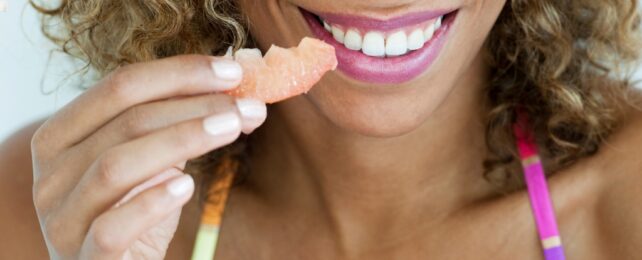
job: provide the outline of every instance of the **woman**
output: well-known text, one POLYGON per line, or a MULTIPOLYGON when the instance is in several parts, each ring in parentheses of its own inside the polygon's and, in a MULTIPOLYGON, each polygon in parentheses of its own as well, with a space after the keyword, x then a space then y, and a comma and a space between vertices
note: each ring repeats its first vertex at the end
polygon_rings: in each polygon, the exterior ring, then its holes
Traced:
POLYGON ((2 232, 2 253, 13 258, 83 258, 186 259, 191 256, 202 206, 192 194, 205 192, 233 170, 237 181, 228 193, 215 259, 543 259, 543 249, 562 248, 567 259, 639 259, 642 255, 642 201, 640 165, 637 156, 642 150, 642 114, 634 107, 639 98, 624 74, 638 54, 636 1, 413 0, 323 1, 304 0, 100 1, 65 1, 56 9, 39 8, 45 15, 45 31, 69 53, 83 59, 105 77, 41 125, 37 123, 10 139, 2 149, 2 204, 13 210, 2 219, 3 227, 16 232, 2 232), (251 99, 236 100, 219 92, 236 87, 243 75, 239 64, 219 58, 229 46, 295 46, 304 36, 321 38, 336 47, 340 69, 325 76, 309 93, 269 107, 267 121, 265 104, 251 99), (513 125, 524 118, 539 146, 560 236, 540 242, 536 222, 524 184, 513 125), (39 227, 28 194, 31 171, 34 177, 33 196, 39 227), (247 29, 254 40, 243 43, 247 29))

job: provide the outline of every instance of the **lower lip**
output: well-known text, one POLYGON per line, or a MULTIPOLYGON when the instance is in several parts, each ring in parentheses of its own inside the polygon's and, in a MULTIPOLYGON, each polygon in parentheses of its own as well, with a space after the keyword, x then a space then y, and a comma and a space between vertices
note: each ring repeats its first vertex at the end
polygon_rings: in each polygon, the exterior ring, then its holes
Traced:
POLYGON ((432 39, 424 44, 423 48, 398 57, 388 57, 384 58, 367 56, 360 51, 356 51, 348 49, 342 44, 336 41, 331 34, 320 23, 315 15, 304 10, 301 10, 314 35, 320 39, 334 46, 335 48, 338 61, 338 69, 350 77, 363 82, 378 84, 395 84, 407 82, 417 77, 427 70, 436 59, 446 41, 446 37, 453 22, 456 15, 454 12, 445 18, 440 29, 436 31, 432 39))

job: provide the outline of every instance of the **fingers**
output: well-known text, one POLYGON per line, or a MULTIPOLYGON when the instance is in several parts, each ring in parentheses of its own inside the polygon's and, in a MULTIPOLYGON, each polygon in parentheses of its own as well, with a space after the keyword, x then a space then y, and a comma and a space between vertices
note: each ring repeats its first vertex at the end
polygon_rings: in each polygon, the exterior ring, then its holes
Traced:
MULTIPOLYGON (((186 121, 205 117, 211 115, 222 113, 234 113, 238 111, 233 98, 227 95, 220 94, 208 95, 210 94, 171 100, 158 101, 150 103, 139 105, 129 109, 101 128, 81 143, 71 148, 69 152, 73 155, 69 158, 77 158, 76 161, 90 163, 102 153, 107 150, 113 147, 148 134, 155 131, 186 121)), ((83 169, 87 169, 89 165, 85 165, 83 169)))
POLYGON ((94 158, 101 152, 114 146, 145 135, 149 133, 178 123, 219 113, 238 111, 241 115, 243 132, 248 134, 264 122, 266 115, 266 107, 262 101, 251 99, 240 99, 236 100, 231 96, 220 94, 214 95, 203 95, 167 101, 159 101, 137 106, 130 109, 123 113, 93 134, 83 142, 72 148, 79 155, 94 158))
MULTIPOLYGON (((77 258, 80 249, 87 235, 88 230, 91 223, 84 223, 74 215, 68 214, 69 212, 59 210, 46 215, 48 216, 43 220, 47 223, 43 227, 43 231, 46 235, 48 247, 54 250, 56 254, 51 256, 55 258, 77 258)), ((174 168, 170 168, 130 190, 118 203, 112 206, 113 208, 126 203, 140 193, 152 187, 165 182, 170 179, 183 175, 181 170, 174 168)))
MULTIPOLYGON (((152 228, 157 228, 161 222, 166 219, 189 200, 194 190, 194 181, 189 175, 183 174, 140 193, 127 202, 104 213, 93 222, 84 243, 81 253, 81 259, 120 259, 127 249, 131 247, 133 243, 152 228)), ((159 252, 165 252, 164 248, 157 248, 159 252)), ((168 245, 148 245, 152 246, 165 247, 168 245)), ((154 235, 163 235, 155 232, 154 235)))
POLYGON ((183 174, 182 169, 170 168, 156 175, 142 183, 132 189, 123 197, 115 204, 111 207, 118 207, 123 204, 124 204, 140 193, 152 187, 160 184, 172 178, 179 176, 183 174))
POLYGON ((128 65, 116 71, 105 78, 97 85, 89 89, 53 116, 38 130, 34 139, 43 141, 46 147, 38 147, 54 154, 61 149, 69 147, 82 140, 91 133, 128 108, 138 104, 178 96, 186 96, 227 90, 236 87, 242 79, 242 70, 239 64, 229 59, 197 55, 184 55, 144 63, 128 65))
MULTIPOLYGON (((115 146, 178 123, 220 113, 235 112, 240 113, 242 132, 249 134, 265 121, 267 110, 265 105, 262 101, 251 99, 235 99, 227 95, 217 94, 215 95, 205 95, 166 101, 159 101, 134 107, 117 117, 81 143, 73 147, 68 151, 67 162, 62 164, 67 169, 73 168, 83 170, 69 170, 56 172, 58 183, 58 190, 67 192, 76 185, 76 181, 101 153, 115 146), (68 180, 65 184, 61 179, 68 180)), ((176 165, 180 168, 185 166, 176 165)))
MULTIPOLYGON (((234 141, 241 134, 241 121, 237 113, 222 113, 202 119, 192 120, 168 127, 124 144, 115 147, 107 151, 91 165, 88 171, 67 198, 60 209, 64 217, 74 219, 76 223, 89 223, 121 198, 129 190, 155 175, 185 160, 196 157, 213 149, 217 149, 234 141)), ((77 224, 66 228, 67 233, 84 234, 88 227, 77 224)))

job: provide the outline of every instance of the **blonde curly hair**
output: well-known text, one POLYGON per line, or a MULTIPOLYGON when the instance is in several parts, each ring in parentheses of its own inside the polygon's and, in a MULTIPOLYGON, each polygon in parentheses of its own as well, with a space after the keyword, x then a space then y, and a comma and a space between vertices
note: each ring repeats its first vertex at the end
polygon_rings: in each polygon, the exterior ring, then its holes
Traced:
MULTIPOLYGON (((629 71, 637 63, 640 41, 638 29, 639 17, 636 0, 580 0, 570 1, 548 0, 508 0, 488 38, 486 47, 493 78, 487 88, 487 97, 492 107, 486 122, 486 140, 490 156, 484 163, 486 178, 508 189, 520 188, 522 183, 511 127, 515 119, 515 108, 520 107, 528 112, 543 155, 547 172, 551 174, 580 159, 595 153, 603 141, 619 124, 631 87, 629 71)), ((103 75, 124 64, 146 61, 175 55, 193 53, 220 55, 230 44, 237 48, 248 46, 247 21, 234 0, 186 0, 110 1, 96 0, 74 1, 64 0, 55 8, 46 8, 32 1, 32 5, 43 14, 43 32, 65 52, 86 62, 87 66, 96 70, 103 75)), ((249 169, 247 138, 243 138, 228 147, 212 152, 190 162, 187 170, 215 181, 217 177, 214 170, 223 158, 241 160, 241 175, 249 169)))

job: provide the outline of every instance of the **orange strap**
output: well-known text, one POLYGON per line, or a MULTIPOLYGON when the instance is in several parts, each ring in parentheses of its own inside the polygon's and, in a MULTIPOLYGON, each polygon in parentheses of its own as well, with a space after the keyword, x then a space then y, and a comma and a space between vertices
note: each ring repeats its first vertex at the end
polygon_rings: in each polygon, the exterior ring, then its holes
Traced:
POLYGON ((234 176, 238 168, 239 162, 230 157, 224 157, 216 170, 215 174, 221 178, 211 185, 208 191, 206 203, 203 210, 201 223, 216 226, 220 225, 224 209, 228 196, 230 188, 234 179, 234 176))

